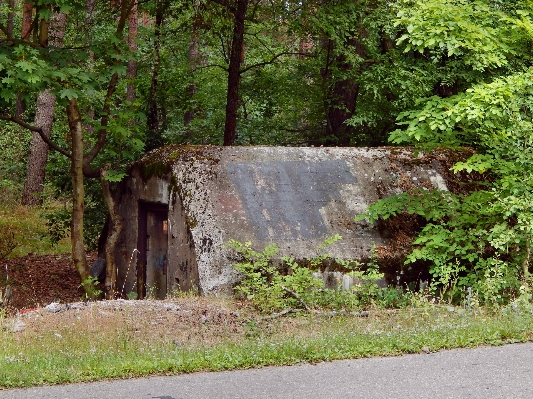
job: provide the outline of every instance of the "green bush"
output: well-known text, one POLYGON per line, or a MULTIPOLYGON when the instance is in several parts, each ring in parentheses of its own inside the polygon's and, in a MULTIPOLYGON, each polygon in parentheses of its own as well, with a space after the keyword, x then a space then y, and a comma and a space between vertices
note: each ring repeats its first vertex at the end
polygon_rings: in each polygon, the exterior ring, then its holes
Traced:
MULTIPOLYGON (((335 310, 351 310, 369 306, 388 307, 396 307, 400 305, 407 305, 408 301, 404 298, 405 294, 401 291, 384 289, 379 288, 376 282, 383 277, 374 261, 364 265, 352 260, 335 260, 328 254, 321 254, 312 258, 299 260, 289 257, 277 257, 280 248, 275 244, 269 244, 260 252, 252 249, 251 242, 242 243, 232 240, 226 245, 235 250, 243 259, 233 266, 242 274, 242 279, 235 288, 238 295, 249 300, 262 312, 272 312, 290 309, 320 310, 324 309, 335 310), (336 289, 324 289, 322 280, 313 275, 324 263, 335 264, 353 276, 356 282, 350 290, 345 290, 340 287, 336 289)), ((340 239, 339 234, 327 239, 318 248, 319 254, 329 245, 340 239)))

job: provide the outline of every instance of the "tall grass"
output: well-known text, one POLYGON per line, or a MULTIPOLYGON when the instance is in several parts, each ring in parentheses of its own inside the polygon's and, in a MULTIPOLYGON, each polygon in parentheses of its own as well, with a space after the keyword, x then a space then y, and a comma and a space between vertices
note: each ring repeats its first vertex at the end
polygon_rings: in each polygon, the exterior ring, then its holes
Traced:
POLYGON ((497 314, 452 313, 443 309, 411 310, 392 312, 378 312, 368 318, 361 318, 345 316, 328 318, 316 316, 300 316, 288 324, 279 319, 266 322, 251 321, 246 333, 217 342, 203 341, 199 335, 178 343, 172 336, 146 337, 122 322, 100 324, 97 319, 79 318, 68 324, 52 327, 46 331, 27 330, 21 333, 0 332, 0 387, 14 387, 98 380, 104 378, 122 378, 152 374, 169 374, 208 370, 224 370, 272 365, 280 365, 374 356, 385 356, 420 352, 422 348, 433 351, 445 349, 529 341, 533 335, 533 318, 530 312, 504 312, 497 314))

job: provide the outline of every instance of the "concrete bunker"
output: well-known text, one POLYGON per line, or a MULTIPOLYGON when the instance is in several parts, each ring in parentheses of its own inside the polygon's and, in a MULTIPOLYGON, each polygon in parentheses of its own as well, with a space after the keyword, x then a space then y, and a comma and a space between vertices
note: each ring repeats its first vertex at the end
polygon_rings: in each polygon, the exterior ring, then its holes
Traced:
POLYGON ((164 298, 169 292, 194 290, 205 295, 230 294, 238 276, 233 269, 234 252, 223 245, 231 239, 252 242, 255 248, 260 249, 273 242, 279 246, 280 254, 303 259, 314 255, 319 244, 336 233, 344 238, 327 249, 337 259, 367 259, 373 246, 388 246, 389 237, 364 221, 355 222, 353 217, 364 212, 368 205, 381 198, 417 187, 447 189, 448 168, 438 156, 417 154, 405 148, 227 147, 199 146, 168 146, 153 151, 132 166, 119 207, 125 226, 116 249, 115 257, 118 268, 118 288, 124 295, 134 291, 141 297, 164 298), (133 257, 135 248, 141 253, 133 257))

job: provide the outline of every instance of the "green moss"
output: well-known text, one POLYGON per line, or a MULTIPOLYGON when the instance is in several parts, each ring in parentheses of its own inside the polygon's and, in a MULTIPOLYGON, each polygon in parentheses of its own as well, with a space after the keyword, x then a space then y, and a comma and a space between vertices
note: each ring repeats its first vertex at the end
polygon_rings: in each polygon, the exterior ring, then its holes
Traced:
POLYGON ((167 157, 170 162, 175 162, 176 160, 187 161, 205 160, 209 161, 213 163, 217 163, 221 160, 215 153, 221 151, 221 147, 206 146, 184 145, 180 145, 178 146, 172 146, 166 147, 170 154, 167 157))
POLYGON ((165 176, 171 172, 171 165, 167 163, 161 162, 153 162, 149 164, 139 164, 140 174, 142 178, 144 182, 149 179, 154 176, 161 177, 165 176))
POLYGON ((145 181, 154 176, 162 177, 171 173, 173 164, 177 161, 186 162, 193 162, 199 160, 204 160, 214 164, 218 163, 221 159, 216 154, 222 150, 218 147, 206 146, 180 145, 172 145, 159 148, 149 153, 141 160, 137 164, 139 168, 142 179, 145 181))
POLYGON ((169 181, 169 191, 172 197, 170 199, 174 205, 178 197, 181 201, 186 215, 186 222, 189 229, 196 227, 198 222, 195 217, 190 215, 190 210, 188 206, 194 195, 194 191, 199 189, 194 179, 187 178, 181 181, 172 173, 172 166, 179 162, 182 167, 186 168, 191 168, 194 162, 198 161, 212 165, 220 162, 220 158, 219 154, 222 148, 210 146, 178 145, 172 145, 159 148, 149 153, 141 160, 137 164, 140 175, 144 182, 155 176, 169 181))
POLYGON ((196 218, 193 217, 187 214, 186 214, 185 218, 188 229, 192 229, 196 227, 198 223, 197 222, 196 218))

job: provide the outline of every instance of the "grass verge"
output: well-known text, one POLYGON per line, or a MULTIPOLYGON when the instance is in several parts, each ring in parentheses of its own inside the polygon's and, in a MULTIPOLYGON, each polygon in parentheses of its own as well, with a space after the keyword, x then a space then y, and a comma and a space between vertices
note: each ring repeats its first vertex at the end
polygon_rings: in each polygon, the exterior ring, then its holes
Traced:
POLYGON ((425 347, 432 351, 530 341, 533 336, 533 317, 531 312, 509 311, 496 314, 482 313, 470 313, 460 314, 437 308, 427 309, 406 309, 393 312, 375 311, 367 318, 348 316, 323 317, 317 316, 297 316, 289 323, 281 319, 270 320, 246 319, 245 333, 211 344, 206 344, 199 330, 196 338, 179 342, 163 333, 156 338, 139 335, 137 331, 119 321, 102 325, 92 320, 79 319, 70 324, 43 331, 25 331, 21 333, 0 332, 0 387, 6 388, 89 381, 107 378, 123 378, 153 374, 168 374, 237 369, 275 365, 288 365, 303 362, 316 362, 375 356, 388 356, 419 352, 425 347))

